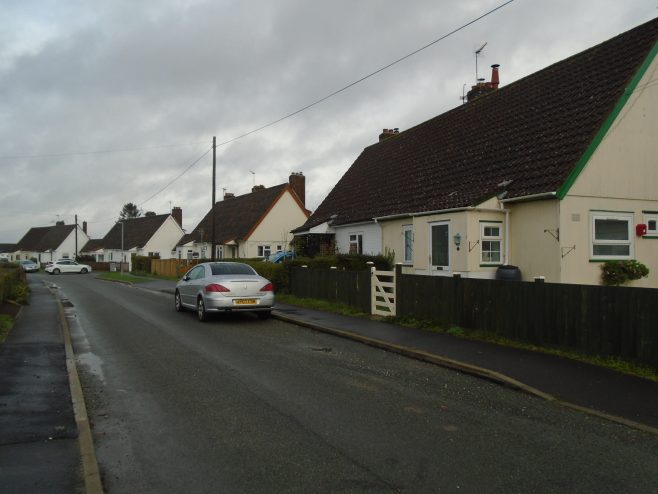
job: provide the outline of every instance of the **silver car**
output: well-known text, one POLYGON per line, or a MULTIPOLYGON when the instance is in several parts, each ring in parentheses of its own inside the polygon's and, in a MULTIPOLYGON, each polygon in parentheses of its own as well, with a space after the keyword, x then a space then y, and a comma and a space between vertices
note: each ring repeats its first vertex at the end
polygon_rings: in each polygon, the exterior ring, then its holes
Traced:
POLYGON ((39 270, 39 265, 34 262, 35 261, 29 260, 22 260, 18 262, 20 263, 19 264, 24 271, 27 272, 38 272, 39 270))
POLYGON ((242 263, 228 262, 211 262, 198 264, 187 272, 177 284, 175 292, 175 310, 180 311, 187 309, 192 309, 196 310, 199 320, 203 321, 207 320, 209 314, 214 313, 244 311, 255 312, 261 320, 269 317, 274 303, 273 284, 268 280, 260 276, 251 266, 242 263))
POLYGON ((71 272, 77 273, 86 274, 92 271, 92 269, 89 265, 81 264, 72 259, 59 259, 51 263, 49 262, 45 269, 49 274, 72 273, 71 272))

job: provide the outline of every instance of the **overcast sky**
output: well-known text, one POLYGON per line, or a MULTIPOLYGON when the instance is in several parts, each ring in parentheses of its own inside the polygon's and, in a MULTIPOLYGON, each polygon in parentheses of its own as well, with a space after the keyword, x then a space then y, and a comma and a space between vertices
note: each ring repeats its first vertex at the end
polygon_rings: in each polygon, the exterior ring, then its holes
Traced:
MULTIPOLYGON (((502 4, 505 0, 336 0, 329 2, 306 0, 1 0, 0 51, 0 242, 17 242, 30 227, 53 225, 56 220, 88 222, 91 238, 103 238, 126 202, 134 202, 145 212, 167 213, 171 205, 182 207, 184 228, 190 232, 211 206, 212 153, 207 154, 168 187, 164 188, 209 149, 214 135, 221 144, 303 108, 464 25, 502 4)), ((392 67, 291 118, 217 149, 217 198, 221 200, 223 188, 238 195, 250 192, 254 182, 268 187, 286 182, 291 171, 302 171, 306 177, 308 209, 314 210, 361 152, 376 140, 382 128, 399 127, 402 131, 461 104, 462 87, 475 83, 475 49, 488 42, 478 61, 479 75, 489 80, 491 63, 499 63, 502 86, 656 17, 658 0, 518 0, 392 67)))

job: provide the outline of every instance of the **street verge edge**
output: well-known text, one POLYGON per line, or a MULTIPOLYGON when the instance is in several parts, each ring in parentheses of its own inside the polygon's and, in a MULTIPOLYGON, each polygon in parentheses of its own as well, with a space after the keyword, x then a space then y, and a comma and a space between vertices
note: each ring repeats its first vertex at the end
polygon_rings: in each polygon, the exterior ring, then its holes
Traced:
POLYGON ((60 298, 57 294, 53 293, 57 301, 66 355, 66 363, 75 418, 78 429, 78 440, 80 449, 82 470, 86 494, 104 494, 90 426, 82 389, 75 361, 75 356, 71 342, 70 329, 60 298))
POLYGON ((490 381, 531 395, 567 408, 658 436, 658 428, 654 427, 563 400, 514 379, 501 373, 470 364, 432 354, 419 350, 372 338, 351 332, 342 330, 316 323, 312 323, 279 313, 274 310, 271 315, 279 320, 321 332, 349 339, 374 347, 443 367, 448 368, 490 381))

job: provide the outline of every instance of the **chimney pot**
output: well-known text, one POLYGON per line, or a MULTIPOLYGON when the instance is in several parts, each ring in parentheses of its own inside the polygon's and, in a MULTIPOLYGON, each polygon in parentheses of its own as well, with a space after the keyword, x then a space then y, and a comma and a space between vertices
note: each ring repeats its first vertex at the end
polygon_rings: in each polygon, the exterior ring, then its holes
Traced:
POLYGON ((83 221, 82 228, 83 231, 86 235, 87 233, 87 221, 83 221))
POLYGON ((493 89, 497 89, 499 85, 499 64, 493 64, 492 66, 491 64, 492 71, 491 82, 491 86, 493 89))

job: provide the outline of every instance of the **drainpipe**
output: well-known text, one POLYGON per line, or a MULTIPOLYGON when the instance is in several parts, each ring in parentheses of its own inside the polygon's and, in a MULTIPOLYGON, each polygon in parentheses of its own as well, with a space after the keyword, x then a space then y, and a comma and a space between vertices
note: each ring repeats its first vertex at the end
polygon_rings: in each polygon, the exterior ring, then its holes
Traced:
POLYGON ((509 221, 510 213, 509 209, 504 209, 505 213, 505 264, 510 264, 509 253, 510 255, 510 230, 509 221))

